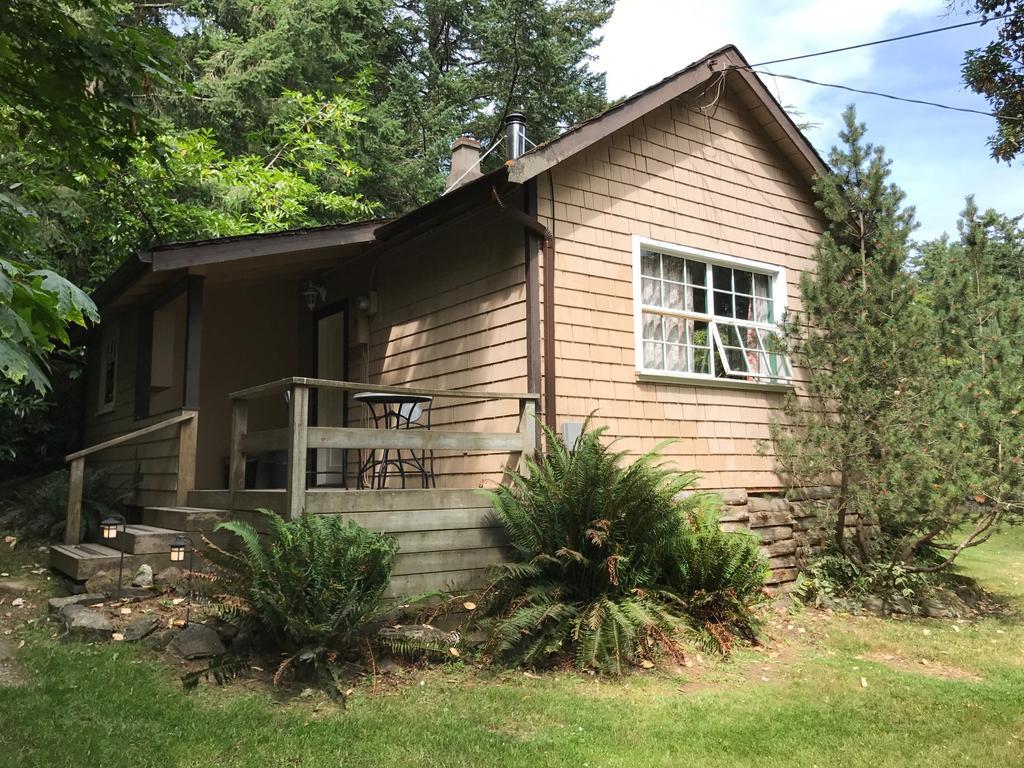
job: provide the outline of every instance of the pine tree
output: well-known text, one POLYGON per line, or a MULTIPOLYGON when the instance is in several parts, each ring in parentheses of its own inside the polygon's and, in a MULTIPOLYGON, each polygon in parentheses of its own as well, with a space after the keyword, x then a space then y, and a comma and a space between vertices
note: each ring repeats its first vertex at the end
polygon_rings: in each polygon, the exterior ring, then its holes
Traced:
POLYGON ((884 534, 898 535, 912 499, 907 479, 921 473, 927 458, 913 450, 915 411, 935 356, 924 341, 930 337, 928 312, 915 298, 915 283, 907 269, 914 210, 904 205, 905 194, 889 181, 890 166, 883 149, 864 141, 866 129, 850 106, 843 115, 842 146, 832 148, 829 160, 832 172, 818 180, 815 187, 826 228, 815 248, 815 269, 801 276, 802 309, 788 324, 786 336, 795 363, 807 373, 799 394, 787 398, 784 420, 772 429, 782 474, 791 485, 836 485, 837 492, 829 507, 832 547, 862 569, 876 556, 866 526, 877 517, 884 534))

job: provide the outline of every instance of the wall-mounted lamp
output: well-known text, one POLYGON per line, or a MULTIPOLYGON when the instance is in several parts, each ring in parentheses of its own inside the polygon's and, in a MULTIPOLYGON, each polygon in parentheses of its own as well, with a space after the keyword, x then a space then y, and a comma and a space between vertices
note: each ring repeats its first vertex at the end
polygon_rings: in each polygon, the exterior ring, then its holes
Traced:
POLYGON ((308 287, 301 292, 307 307, 311 312, 315 310, 316 306, 321 302, 325 301, 327 292, 325 287, 316 285, 311 281, 309 281, 308 287))
POLYGON ((378 311, 378 295, 376 291, 370 291, 369 294, 357 296, 355 300, 355 308, 359 313, 371 315, 378 311))

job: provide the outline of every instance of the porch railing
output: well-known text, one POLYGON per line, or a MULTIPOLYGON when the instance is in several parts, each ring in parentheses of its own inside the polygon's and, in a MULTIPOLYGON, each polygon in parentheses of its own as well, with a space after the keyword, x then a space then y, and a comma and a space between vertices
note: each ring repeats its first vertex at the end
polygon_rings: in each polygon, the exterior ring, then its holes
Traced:
POLYGON ((88 456, 122 445, 167 428, 177 425, 179 445, 177 459, 177 471, 175 497, 178 505, 186 503, 187 493, 195 487, 195 476, 197 428, 198 412, 190 410, 67 455, 64 460, 70 464, 68 501, 64 539, 64 544, 78 544, 81 537, 81 518, 85 463, 88 456))
POLYGON ((229 488, 234 491, 244 489, 247 454, 276 450, 287 451, 286 508, 289 517, 299 517, 305 504, 308 450, 313 449, 389 449, 423 451, 444 450, 494 452, 509 452, 517 461, 537 450, 536 412, 539 395, 528 393, 498 393, 467 390, 441 390, 296 377, 290 377, 231 393, 232 409, 229 478, 229 488), (434 399, 489 401, 513 400, 518 402, 518 426, 516 432, 457 431, 433 428, 426 430, 392 430, 356 427, 314 426, 307 423, 311 389, 325 390, 330 389, 356 393, 371 390, 375 393, 428 396, 434 399), (249 402, 255 399, 285 393, 290 393, 287 428, 248 431, 249 402))

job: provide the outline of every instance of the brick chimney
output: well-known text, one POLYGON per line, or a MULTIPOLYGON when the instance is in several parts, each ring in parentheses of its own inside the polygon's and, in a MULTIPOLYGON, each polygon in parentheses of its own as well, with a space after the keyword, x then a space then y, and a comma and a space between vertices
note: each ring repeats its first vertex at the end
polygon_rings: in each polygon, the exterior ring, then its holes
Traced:
POLYGON ((469 136, 460 136, 451 145, 451 169, 446 181, 445 188, 446 192, 455 187, 460 186, 481 176, 482 174, 479 168, 480 152, 481 145, 479 141, 469 136))

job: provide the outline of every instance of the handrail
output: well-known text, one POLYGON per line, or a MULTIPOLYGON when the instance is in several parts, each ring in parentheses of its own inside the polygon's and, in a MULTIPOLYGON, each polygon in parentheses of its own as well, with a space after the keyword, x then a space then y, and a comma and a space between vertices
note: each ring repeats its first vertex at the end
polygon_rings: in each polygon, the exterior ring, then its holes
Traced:
POLYGON ((501 393, 472 390, 443 390, 367 383, 302 377, 289 377, 244 389, 228 394, 231 400, 245 400, 286 391, 292 384, 324 389, 334 389, 353 392, 378 392, 390 394, 411 394, 442 398, 481 400, 501 400, 506 399, 539 401, 541 395, 534 393, 501 393))
POLYGON ((154 424, 144 427, 131 432, 67 455, 65 461, 70 462, 119 445, 179 423, 196 418, 197 414, 195 411, 187 411, 154 424))
POLYGON ((78 545, 81 533, 81 517, 84 482, 85 458, 93 454, 123 444, 160 430, 179 424, 176 489, 176 503, 185 504, 188 492, 194 488, 198 411, 189 410, 156 423, 67 455, 64 460, 70 463, 68 499, 64 540, 65 544, 78 545))

